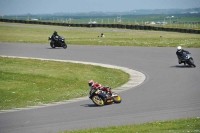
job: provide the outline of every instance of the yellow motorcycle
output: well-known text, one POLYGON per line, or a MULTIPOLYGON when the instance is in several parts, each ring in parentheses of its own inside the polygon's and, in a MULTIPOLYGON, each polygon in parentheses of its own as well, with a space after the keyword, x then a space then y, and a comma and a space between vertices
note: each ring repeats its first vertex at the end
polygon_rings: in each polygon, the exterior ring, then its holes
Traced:
POLYGON ((104 91, 100 89, 92 88, 94 89, 91 89, 89 93, 89 97, 93 102, 95 105, 100 106, 101 106, 114 103, 121 103, 122 99, 121 98, 118 94, 113 92, 108 96, 108 94, 104 91))

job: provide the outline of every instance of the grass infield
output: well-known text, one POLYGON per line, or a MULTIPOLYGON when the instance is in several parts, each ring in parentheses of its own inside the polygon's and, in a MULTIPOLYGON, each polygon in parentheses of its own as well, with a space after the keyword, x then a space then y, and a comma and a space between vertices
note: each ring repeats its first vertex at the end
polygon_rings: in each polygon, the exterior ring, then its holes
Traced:
POLYGON ((32 59, 21 59, 15 58, 0 57, 0 110, 4 110, 9 109, 44 104, 66 100, 79 97, 88 96, 89 89, 88 84, 88 80, 91 79, 104 85, 108 85, 113 88, 118 87, 126 83, 129 79, 130 75, 118 69, 114 69, 97 66, 81 64, 65 62, 48 61, 44 61, 32 59), (57 69, 61 67, 63 69, 57 69))

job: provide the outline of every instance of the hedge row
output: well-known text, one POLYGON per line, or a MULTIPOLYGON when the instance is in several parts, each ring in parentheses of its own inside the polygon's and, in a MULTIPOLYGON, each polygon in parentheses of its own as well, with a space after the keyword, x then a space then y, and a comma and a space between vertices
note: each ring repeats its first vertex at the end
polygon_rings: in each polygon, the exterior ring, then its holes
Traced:
POLYGON ((81 24, 65 23, 48 22, 35 21, 25 20, 20 20, 4 19, 0 19, 0 22, 4 22, 17 23, 34 24, 50 25, 63 26, 80 27, 100 27, 117 28, 131 29, 136 30, 152 30, 163 31, 176 32, 189 33, 200 34, 200 30, 190 29, 174 28, 157 27, 153 26, 141 25, 132 25, 116 24, 81 24))

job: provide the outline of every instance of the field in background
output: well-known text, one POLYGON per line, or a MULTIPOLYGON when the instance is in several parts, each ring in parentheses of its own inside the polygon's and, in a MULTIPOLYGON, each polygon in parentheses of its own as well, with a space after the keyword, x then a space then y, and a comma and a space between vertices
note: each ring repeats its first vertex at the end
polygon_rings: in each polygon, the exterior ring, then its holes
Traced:
POLYGON ((200 34, 193 34, 185 33, 171 32, 161 31, 141 30, 122 29, 114 28, 101 28, 95 27, 97 28, 77 27, 56 26, 44 25, 25 24, 13 23, 6 23, 0 22, 0 42, 7 42, 30 43, 47 44, 49 43, 47 39, 53 32, 55 29, 58 33, 58 34, 66 38, 67 44, 80 45, 89 45, 122 46, 132 46, 155 47, 175 47, 179 45, 186 47, 191 47, 200 48, 200 34), (101 33, 105 33, 105 38, 98 37, 101 33))
POLYGON ((181 28, 190 29, 200 29, 200 15, 198 14, 169 14, 166 13, 162 14, 158 14, 138 15, 118 15, 120 14, 113 15, 101 16, 101 14, 97 15, 66 15, 62 14, 50 15, 31 15, 31 14, 16 16, 4 16, 3 19, 24 20, 33 20, 47 22, 65 23, 84 24, 88 24, 88 22, 95 22, 98 24, 114 24, 143 25, 149 25, 163 27, 181 28), (163 25, 162 22, 166 22, 163 25))

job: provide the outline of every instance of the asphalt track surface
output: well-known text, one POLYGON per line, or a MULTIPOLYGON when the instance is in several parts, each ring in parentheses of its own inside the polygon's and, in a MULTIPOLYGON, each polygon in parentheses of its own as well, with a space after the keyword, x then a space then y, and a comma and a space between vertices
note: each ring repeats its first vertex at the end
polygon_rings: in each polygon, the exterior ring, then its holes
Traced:
POLYGON ((193 117, 200 117, 200 49, 196 48, 186 48, 191 52, 197 67, 193 68, 177 64, 177 58, 175 54, 177 48, 147 48, 143 47, 99 46, 91 46, 69 45, 67 49, 57 48, 52 50, 49 45, 27 44, 0 43, 0 55, 25 57, 42 58, 49 59, 70 60, 99 63, 115 65, 132 69, 145 73, 146 79, 141 85, 119 93, 122 98, 122 103, 99 107, 94 106, 91 100, 88 99, 70 103, 27 110, 16 111, 12 112, 0 113, 0 133, 55 133, 59 131, 83 129, 97 127, 103 127, 117 125, 135 124, 147 122, 168 120, 173 119, 193 117))

